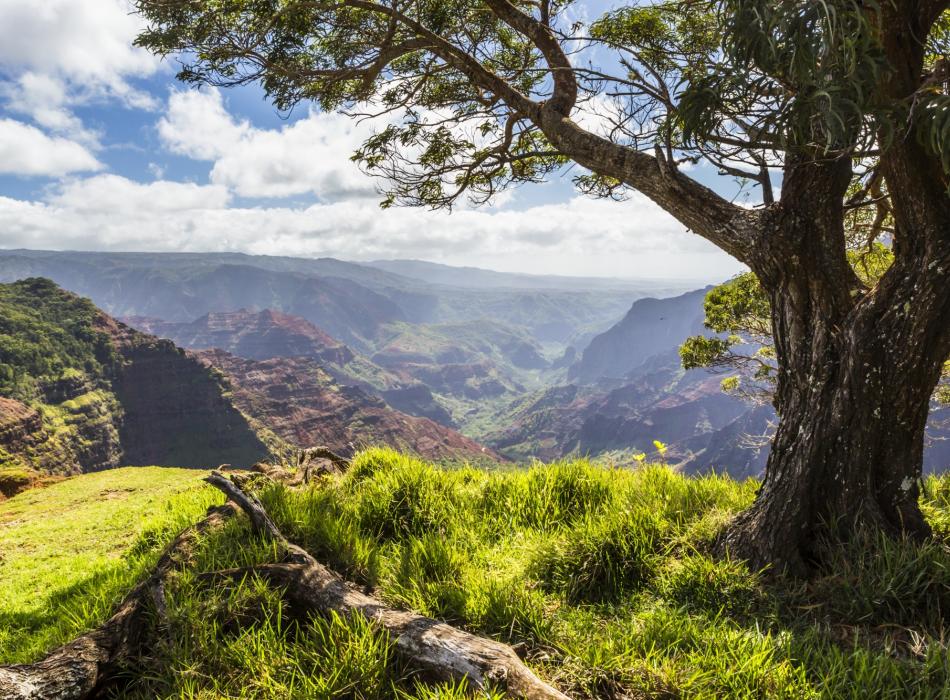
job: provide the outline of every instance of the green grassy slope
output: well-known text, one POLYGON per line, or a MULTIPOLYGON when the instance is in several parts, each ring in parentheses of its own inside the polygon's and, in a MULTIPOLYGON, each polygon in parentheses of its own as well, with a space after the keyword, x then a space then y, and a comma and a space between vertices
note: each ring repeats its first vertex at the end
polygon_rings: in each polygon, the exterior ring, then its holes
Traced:
POLYGON ((28 491, 0 504, 0 661, 5 663, 27 661, 105 620, 119 600, 155 562, 163 546, 180 530, 199 519, 210 504, 222 501, 214 490, 201 484, 201 473, 190 470, 152 467, 134 467, 83 475, 44 488, 28 491))
MULTIPOLYGON (((924 506, 940 540, 922 545, 883 541, 874 555, 829 550, 827 568, 811 583, 775 583, 735 562, 712 560, 702 552, 723 522, 752 499, 757 484, 720 477, 686 478, 658 465, 633 471, 576 462, 499 471, 437 468, 384 449, 358 454, 349 473, 298 491, 262 483, 259 495, 286 535, 340 572, 394 605, 409 607, 492 637, 523 645, 529 665, 576 698, 950 698, 950 656, 944 631, 950 604, 950 554, 944 544, 950 522, 950 477, 927 480, 924 506)), ((465 688, 425 685, 395 659, 391 640, 362 623, 333 618, 291 622, 278 593, 256 578, 207 580, 196 573, 274 561, 274 547, 251 534, 243 517, 201 541, 191 557, 192 568, 168 582, 169 628, 124 693, 133 698, 463 698, 465 688)), ((63 534, 46 533, 18 497, 0 507, 0 534, 6 517, 22 520, 20 546, 52 554, 63 534)), ((0 646, 0 662, 35 656, 54 639, 40 626, 35 639, 23 632, 15 646, 0 646)), ((174 496, 167 523, 191 510, 194 517, 211 498, 206 491, 186 491, 191 496, 174 496)), ((111 560, 128 572, 143 561, 137 551, 168 537, 166 527, 155 525, 132 545, 134 567, 120 557, 111 560)), ((129 542, 138 526, 116 530, 119 546, 95 544, 104 561, 129 542)), ((103 597, 93 589, 65 593, 70 612, 103 597)), ((7 615, 28 604, 21 572, 17 601, 7 615)), ((89 484, 86 496, 99 496, 115 486, 74 481, 89 484)), ((114 507, 105 498, 72 514, 114 507)), ((38 506, 50 495, 53 489, 32 494, 38 506)), ((124 573, 111 592, 132 584, 124 573)), ((60 575, 43 574, 40 581, 57 581, 60 575)))

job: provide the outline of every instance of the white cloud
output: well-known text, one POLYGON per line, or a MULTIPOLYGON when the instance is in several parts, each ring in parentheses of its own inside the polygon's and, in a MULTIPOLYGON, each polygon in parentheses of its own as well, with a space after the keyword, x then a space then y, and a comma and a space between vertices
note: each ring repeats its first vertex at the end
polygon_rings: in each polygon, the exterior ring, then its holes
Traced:
POLYGON ((133 86, 134 79, 151 75, 159 68, 159 60, 147 51, 132 46, 132 42, 142 27, 142 20, 132 12, 129 0, 0 0, 0 74, 14 77, 0 81, 0 98, 4 107, 12 112, 28 116, 38 125, 52 132, 80 142, 93 149, 98 148, 99 135, 85 127, 72 110, 76 105, 102 100, 117 101, 130 108, 155 108, 158 103, 152 96, 133 86))
POLYGON ((237 122, 226 110, 220 92, 215 89, 198 91, 173 91, 169 99, 167 114, 159 121, 158 130, 162 141, 172 152, 199 160, 212 161, 221 157, 247 137, 253 129, 248 122, 237 122))
MULTIPOLYGON (((101 218, 105 224, 111 219, 116 219, 140 222, 154 215, 161 215, 177 211, 187 214, 221 209, 227 206, 230 196, 225 188, 215 185, 202 185, 161 180, 144 184, 116 175, 104 174, 65 184, 47 201, 58 210, 66 210, 84 217, 101 218)), ((162 228, 163 222, 159 220, 150 229, 151 235, 162 228)))
POLYGON ((28 176, 60 176, 75 172, 100 170, 102 166, 91 152, 82 145, 61 137, 50 137, 35 127, 12 119, 0 119, 0 174, 8 174, 28 176))
POLYGON ((361 173, 349 157, 371 133, 372 126, 338 114, 311 112, 307 117, 277 129, 258 129, 247 122, 234 119, 226 110, 220 92, 212 89, 200 91, 180 91, 171 93, 167 114, 159 121, 158 129, 163 142, 173 152, 198 160, 213 161, 209 179, 214 183, 229 187, 239 195, 249 197, 278 198, 312 193, 324 202, 348 198, 376 197, 377 193, 373 181, 361 173))
POLYGON ((0 4, 0 64, 11 72, 33 72, 60 78, 80 86, 85 91, 104 90, 137 104, 150 98, 139 93, 126 81, 129 77, 150 75, 158 68, 158 59, 145 50, 133 47, 131 43, 142 27, 142 19, 131 12, 129 0, 3 0, 0 4))
POLYGON ((11 111, 30 116, 38 125, 82 143, 92 148, 99 148, 99 134, 84 127, 81 121, 67 106, 69 102, 68 88, 62 80, 45 74, 28 71, 19 76, 16 81, 0 83, 0 96, 6 97, 6 106, 11 111))
POLYGON ((382 212, 366 200, 349 200, 302 207, 242 208, 228 206, 228 192, 221 184, 200 185, 162 181, 141 184, 110 174, 65 183, 44 201, 30 202, 0 197, 0 231, 4 231, 3 246, 61 249, 180 251, 238 251, 270 255, 329 256, 351 259, 407 257, 530 272, 708 279, 721 279, 739 270, 739 264, 683 228, 646 199, 636 194, 629 202, 618 203, 575 197, 565 202, 509 211, 482 209, 446 213, 400 208, 382 212))

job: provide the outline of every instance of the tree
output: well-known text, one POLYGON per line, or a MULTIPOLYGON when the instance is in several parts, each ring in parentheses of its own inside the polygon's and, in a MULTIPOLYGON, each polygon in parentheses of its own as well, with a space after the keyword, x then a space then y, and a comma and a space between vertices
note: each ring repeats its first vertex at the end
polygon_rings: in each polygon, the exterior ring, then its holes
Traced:
POLYGON ((768 297, 777 366, 775 403, 780 419, 762 486, 754 505, 731 523, 720 544, 753 564, 804 571, 815 558, 818 537, 846 539, 867 526, 922 539, 931 533, 917 503, 928 399, 950 350, 950 147, 947 0, 677 0, 617 9, 589 24, 574 20, 572 0, 135 0, 148 25, 137 42, 161 55, 181 56, 180 78, 190 83, 227 86, 258 82, 280 110, 308 100, 355 115, 384 114, 389 120, 354 156, 364 168, 388 181, 384 203, 449 207, 462 195, 482 203, 507 186, 541 180, 573 163, 584 169, 575 182, 594 196, 620 197, 634 189, 753 270, 768 297), (847 260, 844 222, 847 212, 874 204, 881 186, 889 193, 894 262, 873 288, 861 282, 847 260), (682 164, 709 162, 721 173, 752 183, 761 193, 761 207, 740 207, 685 174, 682 164))

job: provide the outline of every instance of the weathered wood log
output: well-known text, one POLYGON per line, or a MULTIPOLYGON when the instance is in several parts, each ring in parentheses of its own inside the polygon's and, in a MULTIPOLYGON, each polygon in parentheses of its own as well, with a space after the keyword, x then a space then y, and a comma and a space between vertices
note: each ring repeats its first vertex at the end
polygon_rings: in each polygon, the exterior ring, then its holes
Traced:
POLYGON ((297 477, 305 484, 309 483, 311 479, 325 475, 342 474, 350 468, 350 461, 338 455, 324 445, 304 449, 298 456, 297 477))
POLYGON ((345 471, 349 469, 350 461, 334 452, 329 448, 325 446, 313 446, 315 447, 305 448, 300 454, 298 461, 298 466, 302 465, 307 462, 319 459, 328 460, 334 464, 341 471, 345 471))
POLYGON ((38 663, 0 667, 0 700, 80 700, 91 697, 102 687, 112 681, 124 665, 138 656, 145 638, 146 625, 144 615, 150 604, 157 606, 159 616, 164 614, 164 583, 169 573, 178 567, 196 537, 220 525, 238 511, 231 503, 211 509, 203 520, 179 534, 165 550, 150 575, 127 594, 111 617, 104 624, 55 650, 38 663))
POLYGON ((357 590, 302 549, 287 540, 256 497, 246 492, 222 474, 213 472, 206 480, 244 510, 255 529, 278 543, 287 553, 286 562, 258 567, 257 571, 285 590, 285 596, 293 609, 302 617, 313 612, 334 612, 346 616, 359 614, 389 633, 399 654, 406 662, 430 676, 440 680, 467 681, 475 688, 497 687, 505 689, 510 696, 529 700, 569 700, 567 696, 544 682, 522 663, 512 648, 499 642, 474 635, 433 619, 414 613, 390 608, 380 601, 357 590))
POLYGON ((195 537, 219 525, 236 512, 235 503, 247 514, 255 530, 276 541, 287 554, 285 562, 213 574, 223 575, 261 574, 283 589, 291 607, 302 616, 333 611, 343 615, 359 614, 389 633, 399 654, 409 663, 435 679, 466 680, 478 689, 493 686, 504 688, 511 696, 531 700, 567 700, 567 696, 540 680, 507 645, 459 630, 444 623, 410 612, 395 610, 354 588, 299 547, 286 540, 259 500, 216 471, 206 480, 227 495, 232 503, 212 509, 204 520, 182 532, 164 551, 151 574, 126 595, 111 618, 98 628, 66 644, 34 664, 0 667, 0 700, 81 700, 92 697, 138 658, 146 641, 148 624, 145 615, 151 604, 160 618, 165 616, 164 584, 170 572, 179 567, 195 537))

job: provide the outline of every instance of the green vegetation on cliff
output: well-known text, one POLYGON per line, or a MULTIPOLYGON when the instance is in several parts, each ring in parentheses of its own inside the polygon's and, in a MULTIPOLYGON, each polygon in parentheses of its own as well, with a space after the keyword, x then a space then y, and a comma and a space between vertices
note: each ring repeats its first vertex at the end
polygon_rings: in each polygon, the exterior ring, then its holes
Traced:
POLYGON ((5 398, 0 405, 0 475, 28 469, 57 473, 116 466, 122 410, 112 390, 110 381, 120 361, 114 342, 103 322, 105 317, 90 301, 64 291, 47 279, 33 278, 0 286, 0 396, 5 398))
POLYGON ((29 400, 36 396, 40 383, 71 382, 87 377, 101 378, 116 359, 109 335, 95 326, 101 313, 90 301, 65 292, 47 279, 32 278, 0 287, 0 395, 29 400))
POLYGON ((227 387, 220 377, 169 342, 136 332, 103 313, 89 301, 64 290, 48 280, 33 278, 0 286, 0 481, 11 482, 12 475, 31 470, 43 473, 68 474, 112 468, 121 464, 203 466, 222 461, 248 465, 268 454, 265 445, 226 396, 227 387))
MULTIPOLYGON (((531 667, 575 698, 944 698, 950 685, 950 655, 943 630, 950 603, 950 556, 942 542, 919 544, 885 540, 863 550, 828 549, 826 568, 809 584, 775 582, 734 562, 708 558, 705 547, 724 521, 752 500, 757 484, 720 477, 687 478, 659 465, 633 470, 603 468, 583 461, 496 471, 438 468, 385 449, 360 452, 346 476, 326 478, 300 491, 262 481, 258 493, 284 533, 351 580, 371 588, 382 599, 521 646, 531 667)), ((465 688, 425 685, 397 660, 391 639, 358 621, 334 618, 292 622, 279 593, 259 578, 207 578, 200 573, 275 561, 274 546, 251 534, 243 517, 200 540, 187 569, 168 582, 168 628, 143 668, 134 669, 123 696, 138 698, 450 698, 463 697, 465 688)), ((168 489, 152 503, 156 521, 97 533, 90 549, 126 553, 89 561, 80 586, 53 586, 59 575, 42 574, 34 585, 24 570, 3 569, 10 619, 37 594, 59 606, 54 634, 40 623, 33 634, 24 625, 0 647, 0 662, 22 661, 97 622, 174 530, 216 498, 210 490, 190 490, 194 474, 167 471, 168 489)), ((42 522, 52 507, 64 514, 62 525, 115 505, 104 497, 80 510, 65 506, 57 489, 82 487, 86 498, 124 487, 127 476, 115 472, 78 478, 0 505, 0 517, 22 521, 14 530, 22 548, 58 540, 42 522)), ((925 484, 923 506, 940 539, 950 533, 950 478, 931 478, 925 484)), ((77 553, 51 553, 43 571, 78 569, 77 553)))

